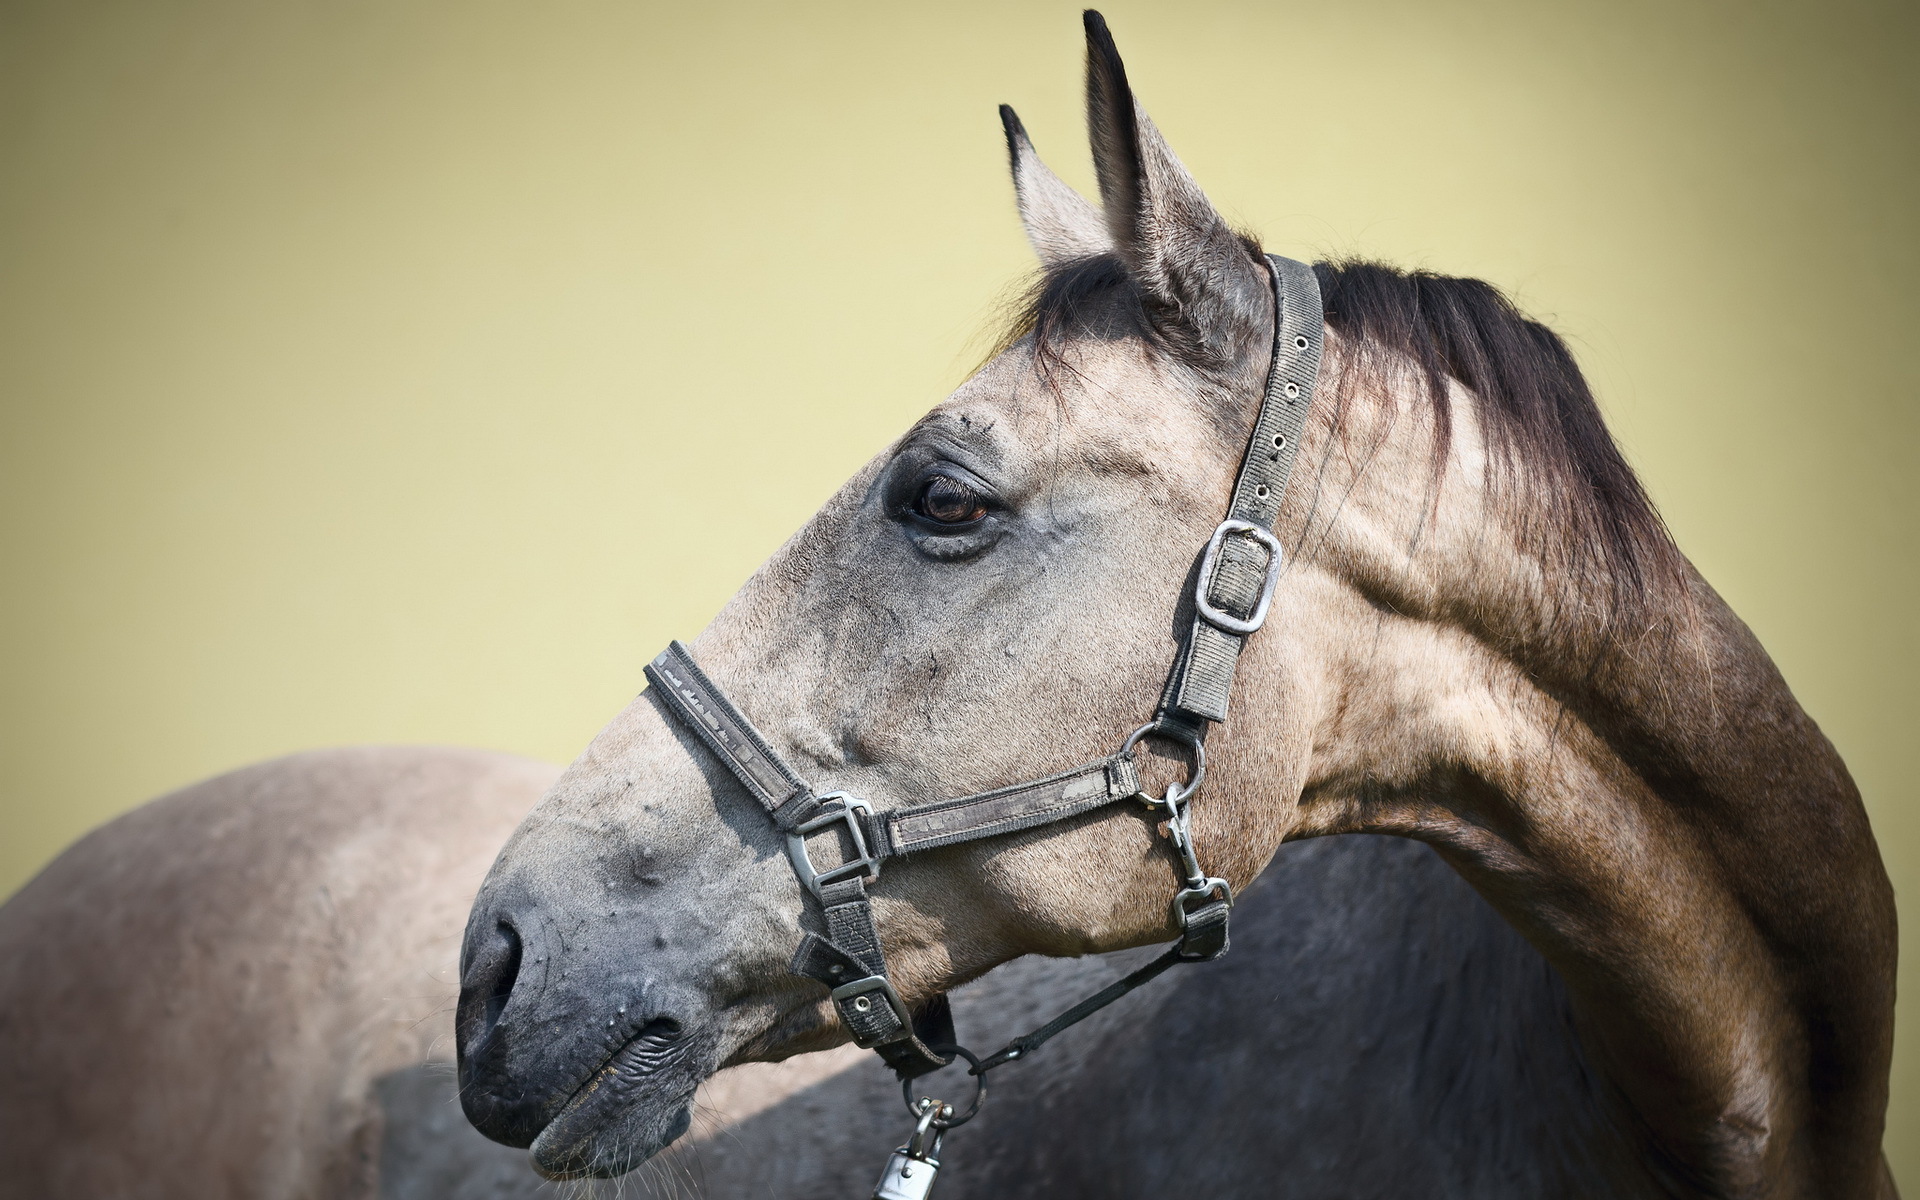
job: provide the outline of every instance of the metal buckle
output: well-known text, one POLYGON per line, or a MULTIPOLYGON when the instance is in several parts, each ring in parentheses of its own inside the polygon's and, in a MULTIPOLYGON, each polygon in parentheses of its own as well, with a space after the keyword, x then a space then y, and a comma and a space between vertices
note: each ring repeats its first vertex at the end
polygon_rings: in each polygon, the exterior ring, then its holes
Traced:
POLYGON ((877 879, 881 862, 870 850, 859 814, 871 815, 872 810, 867 801, 835 790, 817 798, 824 805, 838 801, 839 807, 823 813, 797 826, 787 834, 787 852, 794 871, 804 886, 817 898, 822 898, 822 885, 857 875, 864 879, 877 879), (853 846, 854 856, 844 864, 824 871, 816 870, 807 854, 806 837, 835 825, 844 825, 853 846))
POLYGON ((884 976, 875 974, 831 989, 831 996, 837 1006, 843 1001, 848 1001, 858 1011, 865 1012, 871 1008, 871 997, 877 995, 888 1005, 899 1023, 901 1032, 894 1037, 873 1041, 866 1041, 848 1025, 856 1045, 865 1049, 913 1037, 912 1018, 896 990, 884 976))
POLYGON ((1208 541, 1203 557, 1195 593, 1198 615, 1212 625, 1234 634, 1249 635, 1260 629, 1265 620, 1276 588, 1283 557, 1282 545, 1271 532, 1251 522, 1229 517, 1220 523, 1208 541), (1243 619, 1221 610, 1210 599, 1211 586, 1225 539, 1231 534, 1245 534, 1268 551, 1268 560, 1260 594, 1251 615, 1243 619))

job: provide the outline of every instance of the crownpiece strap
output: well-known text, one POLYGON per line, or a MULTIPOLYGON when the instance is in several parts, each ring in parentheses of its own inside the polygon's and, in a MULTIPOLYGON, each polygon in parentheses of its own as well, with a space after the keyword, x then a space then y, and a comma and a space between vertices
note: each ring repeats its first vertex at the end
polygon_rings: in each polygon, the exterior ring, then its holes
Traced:
POLYGON ((1248 637, 1261 624, 1279 572, 1281 547, 1271 534, 1298 451, 1320 366, 1325 319, 1317 277, 1308 264, 1269 254, 1276 309, 1274 348, 1260 410, 1234 489, 1228 517, 1210 543, 1196 587, 1196 616, 1161 703, 1162 714, 1195 723, 1225 721, 1238 657, 1248 637))

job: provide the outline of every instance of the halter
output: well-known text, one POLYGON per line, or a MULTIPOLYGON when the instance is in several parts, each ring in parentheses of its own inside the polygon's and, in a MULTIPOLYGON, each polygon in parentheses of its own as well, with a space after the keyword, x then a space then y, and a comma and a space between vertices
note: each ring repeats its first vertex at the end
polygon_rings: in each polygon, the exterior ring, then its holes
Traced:
MULTIPOLYGON (((826 936, 806 931, 789 970, 827 985, 837 1012, 856 1045, 875 1050, 910 1089, 913 1079, 964 1057, 983 1094, 985 1072, 1030 1053, 1047 1040, 1178 963, 1209 961, 1226 952, 1232 891, 1225 880, 1207 875, 1197 860, 1190 832, 1190 802, 1205 777, 1205 732, 1226 717, 1239 651, 1266 619, 1282 565, 1282 546, 1271 531, 1295 459, 1323 348, 1323 312, 1317 279, 1308 264, 1268 254, 1275 304, 1274 345, 1255 427, 1237 477, 1230 509, 1205 546, 1194 590, 1194 618, 1151 720, 1134 731, 1113 755, 1068 772, 959 798, 881 811, 846 791, 814 792, 675 641, 644 670, 650 683, 761 805, 787 838, 789 858, 802 887, 822 905, 826 936), (1181 936, 1166 953, 983 1060, 957 1046, 948 999, 942 994, 915 1015, 889 981, 867 890, 889 858, 1052 824, 1131 797, 1164 814, 1183 878, 1170 903, 1181 936), (1135 746, 1150 736, 1182 743, 1194 757, 1190 776, 1158 798, 1143 793, 1134 759, 1135 746), (822 871, 808 854, 809 839, 831 832, 852 850, 842 863, 822 871)), ((908 1101, 921 1126, 890 1166, 883 1192, 901 1162, 927 1165, 924 1183, 896 1194, 922 1194, 930 1184, 940 1132, 968 1119, 979 1105, 959 1115, 939 1101, 908 1101)))

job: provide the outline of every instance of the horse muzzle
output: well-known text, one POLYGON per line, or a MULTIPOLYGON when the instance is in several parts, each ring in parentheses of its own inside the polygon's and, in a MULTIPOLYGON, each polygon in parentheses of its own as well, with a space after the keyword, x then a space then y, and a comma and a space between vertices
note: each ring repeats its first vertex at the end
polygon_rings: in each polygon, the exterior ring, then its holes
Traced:
POLYGON ((601 900, 590 916, 571 904, 568 936, 560 937, 532 904, 483 894, 474 910, 463 951, 462 985, 456 1019, 460 1095, 465 1115, 479 1131, 497 1142, 530 1149, 535 1168, 551 1178, 618 1175, 645 1161, 687 1130, 694 1090, 716 1067, 710 1007, 702 997, 666 981, 661 968, 669 942, 646 911, 622 911, 617 901, 601 900))

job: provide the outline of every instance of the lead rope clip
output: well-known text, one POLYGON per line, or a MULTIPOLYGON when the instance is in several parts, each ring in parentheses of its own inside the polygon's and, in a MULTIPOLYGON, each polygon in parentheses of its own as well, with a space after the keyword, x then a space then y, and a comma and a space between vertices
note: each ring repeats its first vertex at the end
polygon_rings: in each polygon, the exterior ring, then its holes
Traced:
POLYGON ((955 1115, 952 1106, 938 1099, 924 1098, 917 1103, 919 1114, 915 1129, 905 1144, 894 1150, 873 1193, 873 1200, 924 1200, 929 1196, 940 1166, 939 1155, 948 1119, 955 1115))

